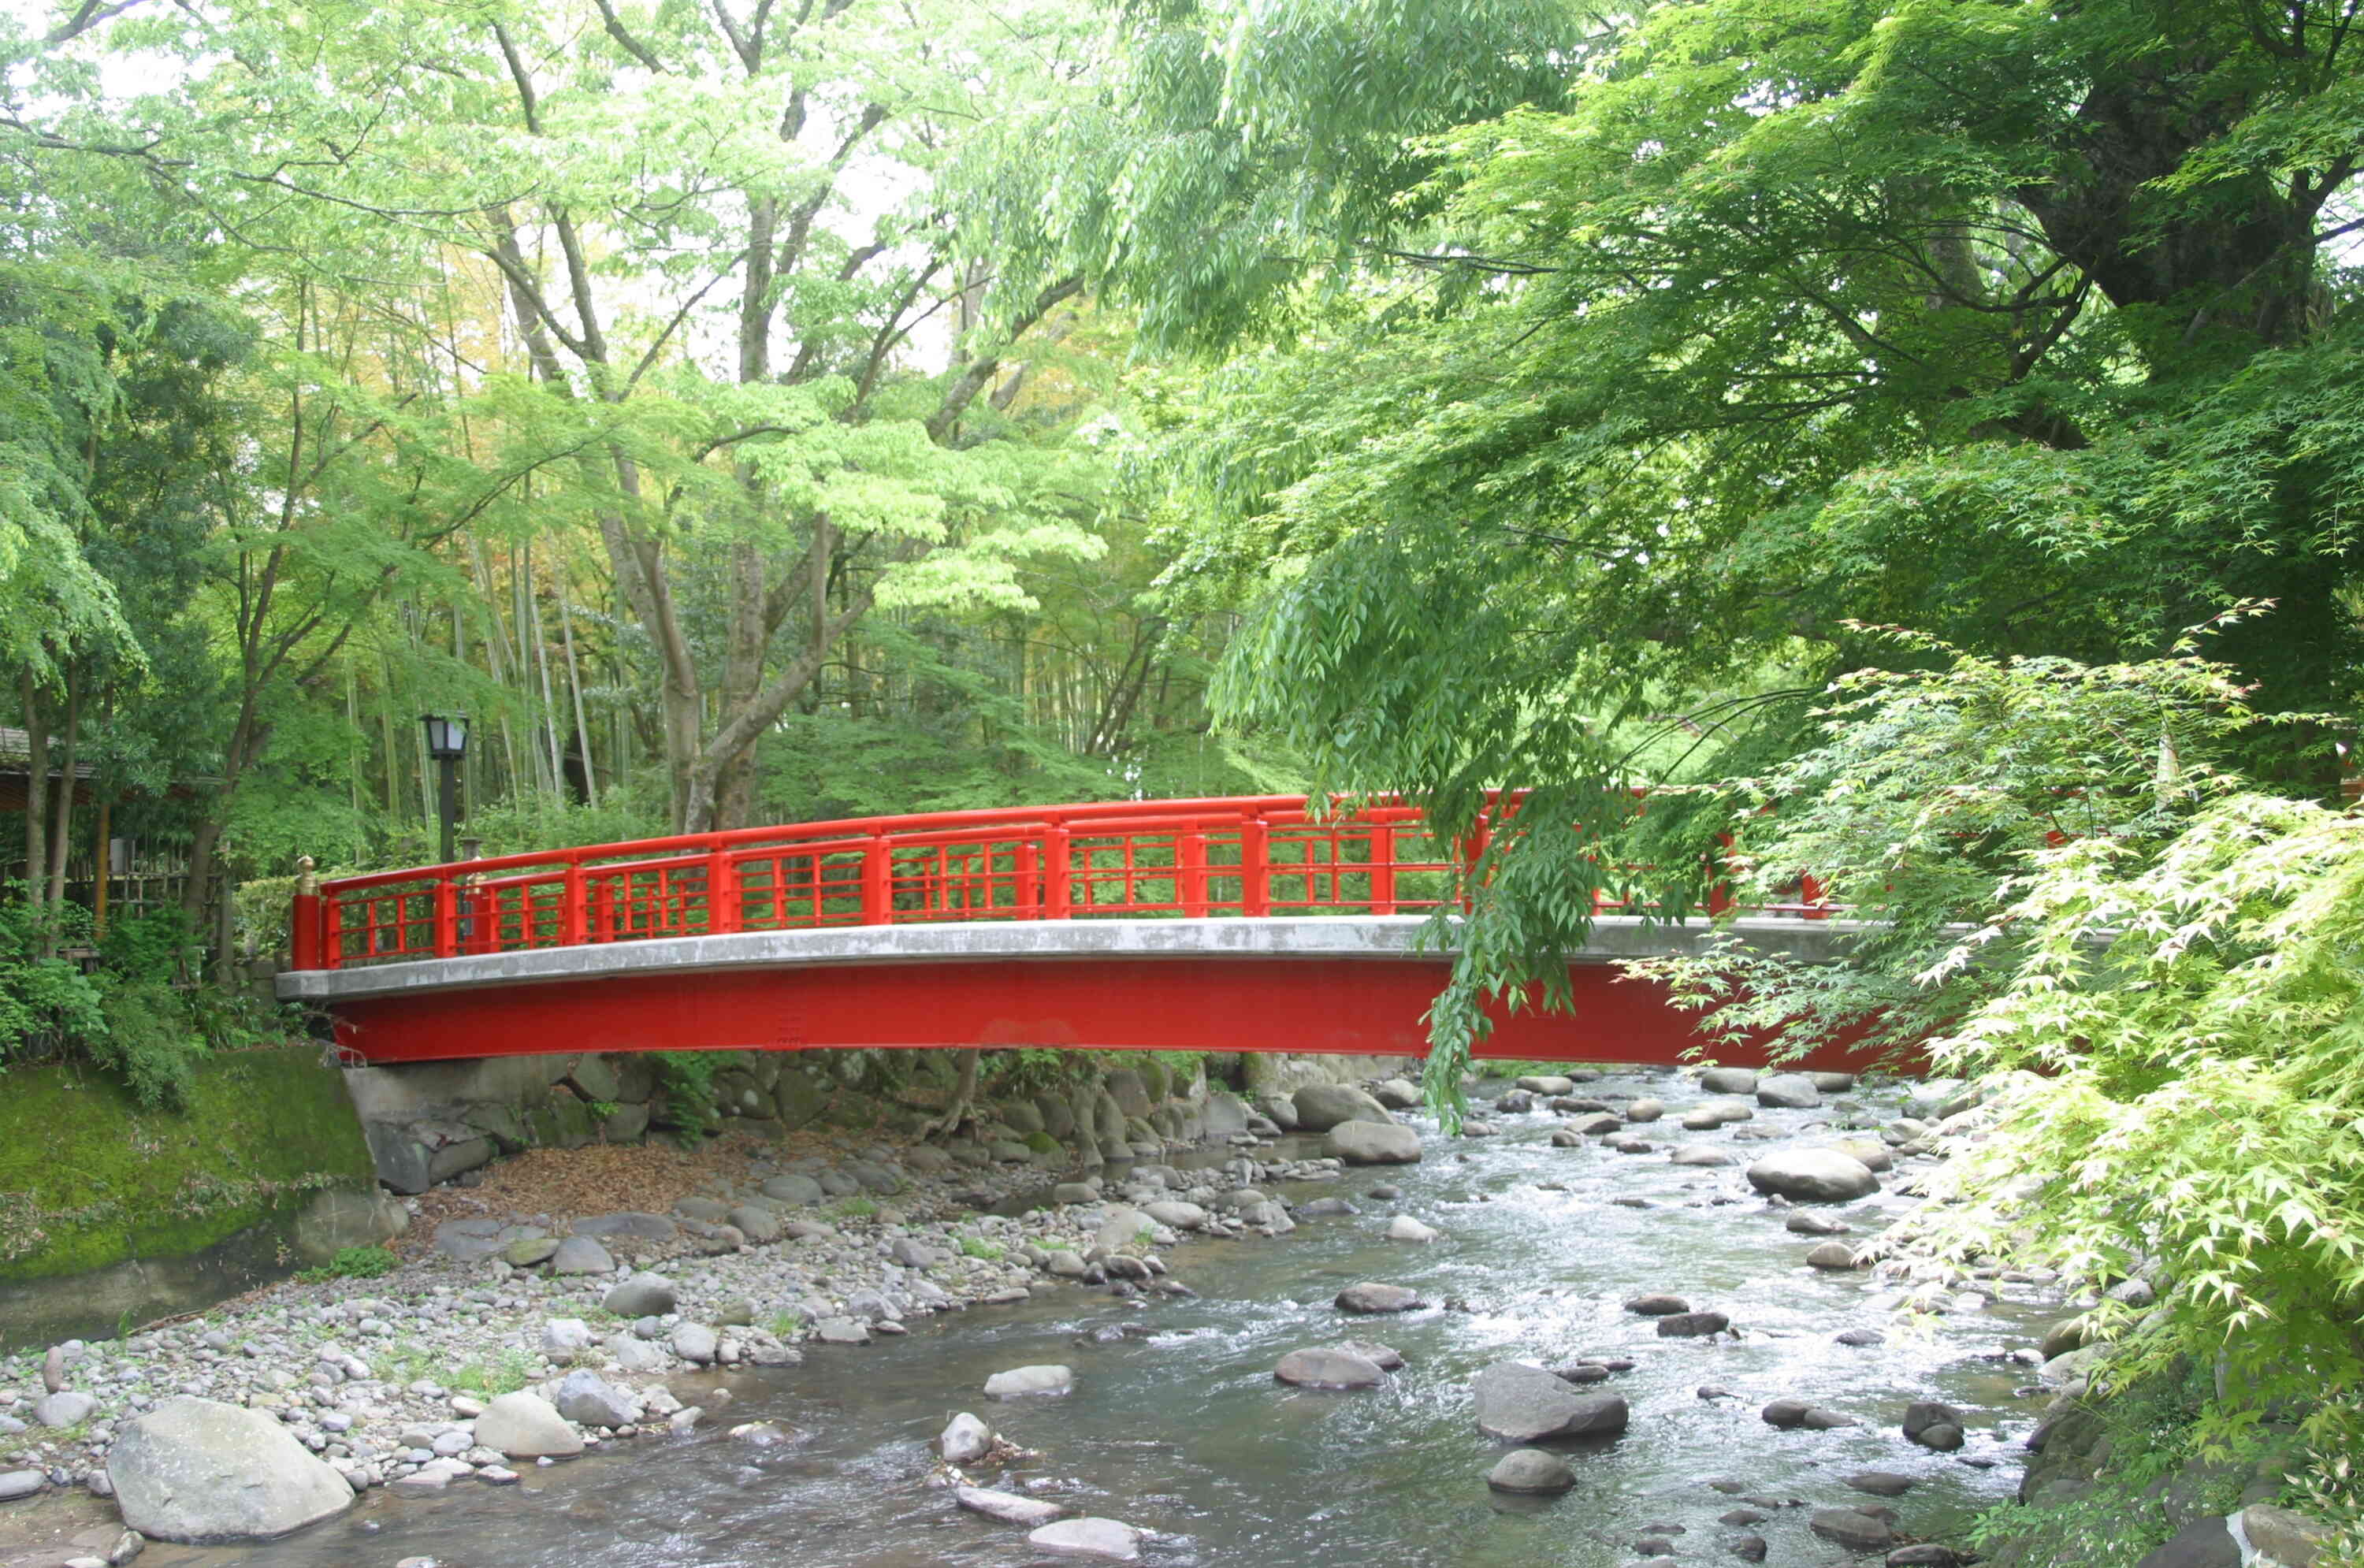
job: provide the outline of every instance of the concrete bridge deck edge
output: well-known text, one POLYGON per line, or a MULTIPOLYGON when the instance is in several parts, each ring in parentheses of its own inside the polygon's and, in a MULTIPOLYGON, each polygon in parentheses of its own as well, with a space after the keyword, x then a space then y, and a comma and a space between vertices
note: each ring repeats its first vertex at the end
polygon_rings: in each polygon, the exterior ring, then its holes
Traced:
MULTIPOLYGON (((324 1004, 471 988, 751 969, 1003 961, 1210 957, 1444 962, 1451 951, 1420 948, 1427 916, 1320 916, 1182 919, 1090 919, 960 922, 757 932, 646 940, 280 973, 275 982, 280 999, 324 1004)), ((1859 928, 1856 922, 1776 917, 1744 917, 1720 926, 1702 921, 1674 925, 1629 915, 1599 918, 1576 962, 1594 964, 1698 951, 1711 936, 1727 929, 1759 949, 1809 962, 1834 961, 1859 928)))

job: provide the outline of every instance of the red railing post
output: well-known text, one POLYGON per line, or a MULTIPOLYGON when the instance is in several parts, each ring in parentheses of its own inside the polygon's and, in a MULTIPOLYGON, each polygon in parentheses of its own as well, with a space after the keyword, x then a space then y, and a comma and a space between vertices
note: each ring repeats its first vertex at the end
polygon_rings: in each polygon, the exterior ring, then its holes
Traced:
POLYGON ((1391 822, 1376 818, 1370 823, 1369 852, 1370 907, 1373 915, 1391 915, 1396 912, 1395 851, 1395 828, 1391 822))
POLYGON ((1242 857, 1242 914, 1248 917, 1264 917, 1270 913, 1270 870, 1267 824, 1260 817, 1243 822, 1241 833, 1242 857))
POLYGON ((435 883, 433 894, 433 951, 438 958, 446 958, 458 956, 458 923, 457 891, 452 875, 447 870, 435 883))
POLYGON ((1472 831, 1457 841, 1456 850, 1461 865, 1461 903, 1466 913, 1472 908, 1478 868, 1490 845, 1491 821, 1482 815, 1472 831))
POLYGON ((737 862, 725 849, 717 848, 708 855, 707 891, 707 929, 709 934, 735 933, 742 929, 743 921, 737 862))
POLYGON ((1721 854, 1709 856, 1708 873, 1711 878, 1706 906, 1708 914, 1712 917, 1731 910, 1734 905, 1728 874, 1718 874, 1727 872, 1730 853, 1734 846, 1734 835, 1727 831, 1717 835, 1721 854))
POLYGON ((1178 898, 1187 917, 1204 918, 1208 912, 1206 884, 1206 848, 1204 835, 1194 827, 1179 830, 1176 836, 1177 871, 1180 884, 1177 888, 1178 898))
POLYGON ((1031 839, 1022 839, 1016 843, 1013 851, 1016 913, 1020 919, 1038 918, 1040 914, 1039 859, 1035 844, 1031 839))
POLYGON ((1807 906, 1801 912, 1802 917, 1812 919, 1823 919, 1828 917, 1826 887, 1821 879, 1810 873, 1801 873, 1800 883, 1801 902, 1807 906))
POLYGON ((891 852, 889 840, 882 834, 873 837, 864 847, 862 890, 863 924, 880 925, 891 923, 891 852))
POLYGON ((1064 824, 1054 824, 1044 834, 1044 918, 1069 919, 1073 912, 1070 835, 1064 824))
POLYGON ((561 943, 567 946, 583 945, 588 940, 589 917, 585 904, 585 888, 582 867, 578 859, 568 862, 563 874, 561 916, 561 943))

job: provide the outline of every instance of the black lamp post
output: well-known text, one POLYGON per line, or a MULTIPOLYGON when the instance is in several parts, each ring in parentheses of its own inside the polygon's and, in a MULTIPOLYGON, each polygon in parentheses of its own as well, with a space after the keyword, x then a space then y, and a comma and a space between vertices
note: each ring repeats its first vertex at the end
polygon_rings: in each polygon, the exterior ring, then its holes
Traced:
POLYGON ((428 755, 440 765, 440 860, 447 864, 456 859, 454 843, 457 817, 457 767, 466 750, 466 719, 464 715, 444 716, 422 715, 428 755))

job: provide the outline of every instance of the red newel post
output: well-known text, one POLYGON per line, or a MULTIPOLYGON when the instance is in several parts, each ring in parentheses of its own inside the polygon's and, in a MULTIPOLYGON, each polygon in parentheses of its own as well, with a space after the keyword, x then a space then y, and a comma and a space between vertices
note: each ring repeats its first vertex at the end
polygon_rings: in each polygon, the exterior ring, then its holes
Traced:
POLYGON ((323 926, 320 897, 315 862, 310 856, 300 857, 290 917, 291 967, 299 972, 321 967, 321 952, 323 926))
POLYGON ((1185 917, 1202 919, 1208 913, 1205 837, 1196 828, 1186 828, 1176 835, 1177 864, 1180 884, 1177 890, 1185 917))
POLYGON ((1241 834, 1242 854, 1242 914, 1248 917, 1265 917, 1270 912, 1270 864, 1267 824, 1260 817, 1243 823, 1241 834))
POLYGON ((863 924, 880 925, 891 923, 892 911, 890 888, 891 855, 889 841, 883 835, 872 839, 864 849, 862 891, 863 924))

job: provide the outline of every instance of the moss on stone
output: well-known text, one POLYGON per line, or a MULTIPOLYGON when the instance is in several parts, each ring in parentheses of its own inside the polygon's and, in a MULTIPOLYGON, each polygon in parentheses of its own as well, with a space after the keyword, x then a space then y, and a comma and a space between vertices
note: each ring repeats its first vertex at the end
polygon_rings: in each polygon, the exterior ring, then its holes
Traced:
POLYGON ((291 1216, 311 1192, 329 1186, 365 1187, 374 1178, 373 1162, 339 1073, 322 1066, 318 1047, 307 1046, 221 1055, 200 1062, 186 1113, 141 1110, 120 1086, 94 1073, 65 1067, 12 1070, 0 1079, 0 1284, 77 1273, 138 1258, 180 1257, 214 1245, 248 1228, 291 1216))

